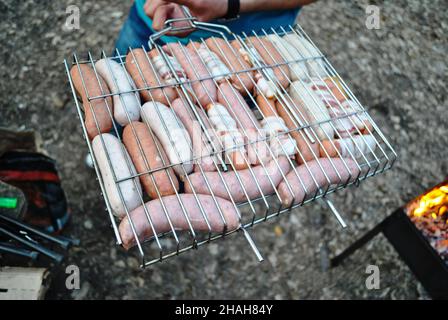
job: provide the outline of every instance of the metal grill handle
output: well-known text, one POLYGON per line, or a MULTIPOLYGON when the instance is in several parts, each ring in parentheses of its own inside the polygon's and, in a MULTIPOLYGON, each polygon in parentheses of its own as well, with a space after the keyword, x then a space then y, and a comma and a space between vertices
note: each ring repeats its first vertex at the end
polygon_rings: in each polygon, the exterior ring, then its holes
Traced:
POLYGON ((153 34, 149 37, 148 44, 149 49, 152 49, 159 38, 171 32, 172 33, 191 30, 202 30, 212 32, 223 36, 223 31, 229 34, 232 34, 232 31, 226 26, 219 24, 198 21, 197 18, 192 16, 187 6, 181 6, 183 12, 185 16, 184 18, 179 18, 167 19, 164 23, 164 28, 161 30, 153 34), (188 22, 190 26, 180 27, 176 27, 174 24, 179 22, 188 22))

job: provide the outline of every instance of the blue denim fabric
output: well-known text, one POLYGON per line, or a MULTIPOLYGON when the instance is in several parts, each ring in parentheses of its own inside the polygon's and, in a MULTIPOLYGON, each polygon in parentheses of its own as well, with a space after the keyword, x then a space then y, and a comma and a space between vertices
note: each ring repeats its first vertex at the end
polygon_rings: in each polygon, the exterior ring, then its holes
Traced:
POLYGON ((150 36, 153 32, 139 16, 135 4, 131 8, 128 17, 123 26, 121 30, 118 38, 115 45, 116 49, 118 49, 120 54, 126 54, 129 48, 129 47, 134 48, 141 47, 143 44, 145 48, 148 49, 147 43, 150 36))

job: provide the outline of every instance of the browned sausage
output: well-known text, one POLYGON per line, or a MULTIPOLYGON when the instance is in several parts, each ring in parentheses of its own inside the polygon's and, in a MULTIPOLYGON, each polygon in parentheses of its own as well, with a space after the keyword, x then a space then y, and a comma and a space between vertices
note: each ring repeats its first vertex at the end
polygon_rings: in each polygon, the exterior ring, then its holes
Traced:
MULTIPOLYGON (((167 64, 164 58, 156 48, 147 53, 151 56, 151 61, 154 66, 154 68, 157 72, 162 80, 164 84, 177 85, 178 81, 182 83, 187 81, 187 77, 184 71, 179 63, 176 58, 170 55, 166 54, 166 58, 170 61, 171 67, 167 64)), ((174 93, 178 97, 181 92, 178 88, 174 93)), ((186 83, 185 86, 189 94, 190 94, 191 89, 186 83)), ((174 99, 170 100, 173 101, 174 99)))
POLYGON ((256 100, 258 107, 259 105, 260 110, 263 115, 264 118, 271 117, 277 117, 278 115, 276 111, 275 100, 271 99, 267 99, 265 96, 261 95, 257 95, 256 100))
POLYGON ((79 70, 77 65, 73 66, 70 71, 74 86, 77 92, 81 96, 85 115, 85 124, 89 138, 92 140, 97 134, 110 132, 113 126, 112 122, 113 108, 112 100, 110 96, 104 98, 91 100, 89 104, 88 96, 89 97, 111 94, 105 82, 98 73, 98 80, 95 73, 89 65, 85 64, 79 64, 79 70), (96 124, 98 124, 99 132, 96 124), (84 84, 86 88, 84 90, 84 84))
MULTIPOLYGON (((139 122, 132 122, 124 128, 123 135, 123 142, 135 166, 138 173, 143 173, 161 168, 170 164, 170 163, 160 143, 155 136, 152 136, 146 124, 139 122), (140 141, 140 147, 136 139, 136 138, 140 141)), ((142 175, 139 177, 144 189, 152 199, 158 198, 157 189, 159 190, 161 196, 170 195, 174 194, 179 188, 179 184, 172 168, 165 170, 159 170, 153 173, 142 175), (173 183, 172 184, 168 175, 170 175, 173 183), (154 183, 151 177, 151 175, 154 179, 154 183)))
MULTIPOLYGON (((282 172, 285 176, 290 168, 290 161, 284 156, 279 156, 277 160, 279 167, 273 159, 265 166, 266 172, 262 166, 252 167, 253 177, 249 169, 236 171, 232 171, 221 173, 222 179, 217 172, 206 172, 205 176, 214 194, 219 197, 230 200, 229 194, 226 190, 223 179, 227 185, 232 197, 235 202, 240 202, 247 201, 244 191, 245 189, 250 199, 254 199, 260 197, 261 193, 258 188, 254 176, 255 176, 264 195, 269 195, 275 192, 274 188, 282 181, 282 172), (238 174, 243 186, 238 181, 237 173, 238 174), (270 182, 268 176, 269 176, 273 183, 270 182)), ((201 173, 194 173, 189 176, 190 183, 185 182, 185 193, 192 193, 193 188, 197 194, 211 194, 204 177, 201 173)))
MULTIPOLYGON (((203 133, 200 124, 192 110, 188 111, 190 107, 185 104, 185 100, 181 98, 177 98, 172 102, 171 107, 185 127, 189 134, 193 145, 193 156, 194 158, 202 156, 204 157, 197 160, 204 171, 215 171, 216 167, 214 163, 213 157, 209 155, 213 152, 212 146, 207 142, 207 138, 203 133)), ((197 108, 196 110, 198 115, 201 116, 202 111, 197 108)), ((195 171, 200 171, 196 163, 195 165, 195 171)), ((208 122, 205 121, 201 121, 205 124, 204 125, 208 122)), ((202 116, 200 120, 205 120, 202 116)))
MULTIPOLYGON (((239 60, 244 61, 247 65, 251 67, 253 64, 250 57, 248 53, 238 40, 234 40, 230 42, 239 60)), ((253 76, 253 71, 252 74, 253 76)))
POLYGON ((231 79, 232 83, 237 90, 243 95, 247 94, 246 88, 250 93, 253 88, 253 72, 240 72, 242 71, 250 69, 250 65, 244 60, 237 50, 233 49, 224 39, 215 37, 211 37, 206 40, 206 43, 210 50, 212 51, 220 57, 221 61, 223 61, 232 72, 237 72, 237 74, 232 74, 231 79))
POLYGON ((360 158, 367 154, 368 154, 375 150, 377 142, 373 135, 365 134, 367 135, 355 135, 350 137, 339 139, 335 139, 331 141, 327 140, 322 141, 320 148, 320 153, 321 157, 330 157, 349 157, 360 158))
POLYGON ((250 128, 260 128, 258 121, 253 113, 243 98, 236 89, 233 88, 230 84, 226 83, 222 83, 219 87, 218 94, 218 102, 222 104, 228 108, 230 115, 235 118, 236 121, 241 123, 241 126, 247 129, 250 128))
POLYGON ((211 103, 216 102, 217 97, 216 88, 214 82, 210 79, 198 81, 200 79, 211 77, 206 67, 196 52, 190 48, 186 47, 182 47, 180 43, 170 43, 162 47, 166 52, 174 55, 179 62, 188 77, 192 82, 192 87, 202 107, 204 108, 211 103))
MULTIPOLYGON (((133 49, 126 55, 126 68, 129 74, 130 74, 136 85, 137 89, 142 89, 146 87, 154 87, 163 85, 161 77, 155 74, 153 69, 150 64, 148 55, 142 48, 136 48, 138 49, 133 49)), ((166 105, 177 97, 176 91, 172 88, 165 86, 163 90, 159 88, 148 90, 143 90, 139 91, 143 101, 156 101, 166 105)))
POLYGON ((228 109, 220 103, 216 103, 212 104, 208 104, 206 108, 209 121, 214 130, 212 138, 216 145, 223 149, 218 151, 224 151, 225 161, 230 160, 234 169, 238 170, 247 168, 250 164, 245 160, 247 159, 246 152, 244 145, 244 138, 240 131, 237 129, 237 125, 233 117, 229 113, 228 109))
POLYGON ((326 83, 333 94, 339 102, 342 102, 346 100, 346 96, 344 91, 343 91, 342 87, 338 86, 337 84, 339 80, 337 79, 333 79, 329 77, 328 78, 324 78, 325 83, 326 83), (336 84, 334 83, 335 81, 336 83, 336 84))
POLYGON ((229 113, 235 120, 239 129, 241 129, 241 133, 246 135, 248 143, 247 147, 248 159, 251 164, 259 164, 269 159, 269 151, 266 142, 262 141, 263 138, 260 124, 240 93, 228 83, 223 83, 219 85, 218 96, 218 102, 224 105, 228 109, 229 113), (255 151, 255 149, 258 153, 258 157, 255 151))
MULTIPOLYGON (((239 226, 239 215, 232 203, 216 196, 216 200, 220 208, 226 224, 223 221, 213 198, 208 195, 197 195, 200 203, 203 208, 212 232, 223 232, 225 225, 227 231, 236 230, 239 226)), ((203 216, 197 201, 193 194, 181 194, 179 196, 191 223, 193 230, 200 232, 208 232, 209 229, 203 216)), ((189 230, 188 224, 178 200, 177 196, 171 195, 162 198, 163 204, 170 219, 175 230, 189 230)), ((162 206, 160 198, 146 203, 145 206, 153 224, 156 234, 172 231, 162 206)), ((143 207, 141 206, 131 212, 130 216, 139 240, 143 241, 153 236, 154 234, 143 207)), ((128 249, 136 244, 129 219, 126 216, 121 222, 119 228, 119 232, 125 249, 128 249)))
MULTIPOLYGON (((297 144, 300 154, 296 154, 296 160, 298 163, 302 163, 305 161, 309 161, 315 159, 319 154, 319 148, 318 143, 312 144, 308 139, 302 129, 301 130, 303 132, 299 132, 300 130, 296 130, 299 126, 293 116, 282 102, 277 101, 276 104, 277 111, 280 116, 284 121, 286 125, 290 131, 290 135, 293 137, 297 144)), ((306 125, 307 121, 303 121, 303 119, 297 111, 296 114, 306 125)), ((294 108, 293 104, 291 102, 290 105, 294 108)), ((304 112, 302 115, 306 116, 304 112)))
POLYGON ((289 183, 294 194, 291 193, 285 181, 281 182, 278 188, 279 193, 282 199, 282 205, 287 206, 294 205, 302 202, 306 196, 315 194, 319 187, 323 189, 333 184, 343 184, 354 181, 358 177, 360 170, 354 161, 350 159, 344 159, 347 165, 348 169, 345 167, 342 159, 330 159, 333 162, 334 168, 329 159, 318 158, 320 159, 307 162, 308 168, 303 164, 297 167, 296 171, 302 182, 301 183, 294 170, 291 170, 286 177, 286 181, 289 183), (328 181, 319 165, 320 164, 327 175, 330 181, 328 181), (317 181, 317 186, 312 177, 317 181), (339 179, 337 172, 340 176, 339 179))
POLYGON ((263 120, 260 122, 264 130, 268 137, 271 149, 275 156, 278 155, 283 155, 292 156, 297 153, 296 145, 296 141, 292 139, 287 131, 289 130, 284 121, 278 114, 276 110, 275 100, 269 99, 262 95, 257 95, 256 100, 257 104, 263 116, 263 120))
MULTIPOLYGON (((257 51, 263 60, 266 65, 273 65, 285 62, 282 56, 275 47, 272 42, 267 39, 265 39, 254 37, 248 37, 248 44, 252 45, 257 51)), ((289 77, 290 79, 289 67, 285 64, 277 67, 273 67, 272 69, 277 79, 283 88, 287 89, 289 85, 289 77)))

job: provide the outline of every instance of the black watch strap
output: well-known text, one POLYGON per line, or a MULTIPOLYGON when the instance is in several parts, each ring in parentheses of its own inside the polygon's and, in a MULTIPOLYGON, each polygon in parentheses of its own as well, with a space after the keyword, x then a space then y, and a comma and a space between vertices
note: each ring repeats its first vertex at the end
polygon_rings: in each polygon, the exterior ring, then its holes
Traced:
POLYGON ((240 10, 240 0, 228 0, 228 6, 226 15, 223 18, 227 20, 237 18, 240 10))

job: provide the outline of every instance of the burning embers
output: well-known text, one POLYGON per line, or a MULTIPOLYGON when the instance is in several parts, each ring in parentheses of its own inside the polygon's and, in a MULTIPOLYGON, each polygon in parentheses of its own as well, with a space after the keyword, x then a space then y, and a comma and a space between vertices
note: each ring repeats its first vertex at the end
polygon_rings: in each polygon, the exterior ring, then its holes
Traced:
POLYGON ((448 181, 445 181, 424 194, 415 199, 406 205, 406 212, 415 225, 423 234, 431 245, 439 254, 448 266, 448 181))

